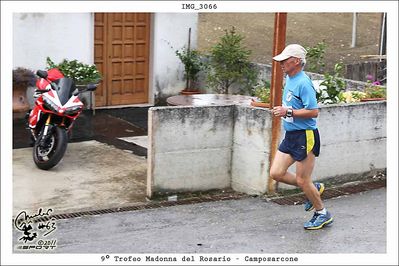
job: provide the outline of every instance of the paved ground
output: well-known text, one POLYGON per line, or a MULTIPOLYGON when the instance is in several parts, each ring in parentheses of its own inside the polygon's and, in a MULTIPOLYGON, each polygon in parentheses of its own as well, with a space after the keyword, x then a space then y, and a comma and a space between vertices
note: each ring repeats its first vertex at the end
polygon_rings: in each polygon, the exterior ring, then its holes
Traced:
MULTIPOLYGON (((100 142, 109 144, 121 149, 126 149, 131 151, 135 154, 141 156, 146 156, 147 151, 139 146, 120 140, 120 138, 136 136, 143 136, 147 135, 148 107, 135 107, 131 108, 107 109, 96 110, 94 116, 91 110, 86 110, 79 116, 74 125, 70 142, 78 142, 90 140, 96 140, 100 142)), ((26 128, 25 121, 22 114, 14 114, 13 125, 13 148, 16 149, 29 147, 29 132, 26 128)))
MULTIPOLYGON (((326 207, 333 213, 335 220, 333 226, 317 231, 305 231, 301 225, 313 214, 304 212, 303 206, 283 206, 257 198, 251 198, 159 208, 155 209, 90 216, 56 221, 56 230, 47 236, 47 240, 57 240, 57 247, 54 252, 61 253, 127 253, 131 254, 136 253, 386 253, 386 188, 361 193, 328 200, 325 200, 326 207)), ((14 230, 14 245, 19 245, 18 239, 22 236, 22 232, 14 230)))
POLYGON ((145 202, 147 163, 146 157, 147 113, 148 107, 130 108, 96 110, 95 116, 90 110, 85 110, 76 121, 72 132, 72 136, 65 155, 61 162, 55 167, 47 171, 38 169, 33 162, 32 149, 29 145, 29 132, 25 128, 25 121, 21 115, 15 115, 13 121, 13 215, 22 210, 32 211, 41 208, 53 208, 54 214, 115 207, 121 207, 145 202))
POLYGON ((37 211, 40 207, 53 209, 54 213, 66 213, 87 210, 100 209, 115 207, 115 208, 147 201, 145 197, 147 173, 147 158, 137 156, 128 151, 121 150, 107 144, 93 140, 76 143, 69 143, 63 159, 56 167, 46 171, 37 168, 32 159, 32 148, 13 149, 13 215, 22 210, 37 211))

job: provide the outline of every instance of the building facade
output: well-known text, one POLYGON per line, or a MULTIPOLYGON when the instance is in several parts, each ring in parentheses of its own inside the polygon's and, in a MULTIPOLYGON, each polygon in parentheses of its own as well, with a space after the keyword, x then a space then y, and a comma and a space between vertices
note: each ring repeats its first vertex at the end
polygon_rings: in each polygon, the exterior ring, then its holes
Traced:
POLYGON ((183 66, 174 52, 188 45, 188 34, 191 27, 191 48, 196 48, 197 40, 197 34, 198 14, 192 13, 15 13, 13 17, 13 67, 25 67, 34 71, 46 68, 46 58, 50 57, 56 64, 64 59, 73 60, 75 59, 88 64, 96 64, 103 77, 101 84, 96 90, 94 99, 96 107, 107 107, 141 105, 153 105, 163 101, 169 96, 178 94, 185 86, 183 66))

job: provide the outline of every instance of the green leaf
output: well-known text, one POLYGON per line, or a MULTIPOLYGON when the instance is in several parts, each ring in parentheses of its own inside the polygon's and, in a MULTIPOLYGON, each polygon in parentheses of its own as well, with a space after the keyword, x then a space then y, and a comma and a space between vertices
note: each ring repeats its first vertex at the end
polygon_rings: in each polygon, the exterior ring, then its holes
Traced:
POLYGON ((47 69, 58 68, 64 75, 66 77, 72 78, 75 82, 77 84, 98 83, 102 78, 101 74, 97 69, 95 65, 85 64, 77 60, 73 60, 69 61, 70 60, 65 59, 58 64, 56 64, 47 56, 46 61, 48 66, 47 69))

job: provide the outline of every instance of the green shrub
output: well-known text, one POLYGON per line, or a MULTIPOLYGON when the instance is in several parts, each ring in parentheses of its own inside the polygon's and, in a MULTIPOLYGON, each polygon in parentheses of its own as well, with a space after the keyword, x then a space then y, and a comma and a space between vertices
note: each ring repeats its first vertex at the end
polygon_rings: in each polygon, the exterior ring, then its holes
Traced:
POLYGON ((70 60, 64 59, 60 64, 56 64, 47 56, 46 60, 48 67, 46 69, 57 68, 63 73, 65 77, 68 77, 73 79, 77 85, 92 83, 99 83, 102 77, 100 73, 94 64, 93 65, 85 64, 77 60, 73 60, 69 61, 70 60))
POLYGON ((229 94, 229 88, 234 84, 238 85, 241 89, 240 93, 244 94, 249 92, 253 87, 256 84, 257 72, 251 65, 249 58, 252 51, 245 49, 242 45, 242 41, 244 37, 237 33, 234 27, 228 31, 226 29, 224 35, 216 45, 212 47, 207 68, 207 85, 219 93, 225 94, 229 94))
POLYGON ((253 96, 256 96, 260 101, 261 102, 266 103, 270 103, 270 82, 268 81, 262 81, 262 83, 260 83, 256 86, 254 87, 253 96))
POLYGON ((305 47, 305 48, 307 52, 307 71, 317 73, 322 73, 324 70, 325 65, 324 60, 325 48, 326 50, 327 44, 323 41, 312 47, 305 47))
POLYGON ((334 67, 334 72, 331 74, 328 73, 324 74, 324 79, 322 83, 320 83, 320 87, 324 86, 325 89, 320 88, 316 93, 317 101, 324 104, 329 104, 341 102, 343 100, 341 95, 345 88, 345 83, 342 78, 342 74, 343 64, 338 62, 334 67))
POLYGON ((367 96, 367 98, 386 98, 386 88, 385 86, 373 85, 375 86, 370 86, 365 88, 365 92, 367 96))
POLYGON ((176 54, 181 61, 184 65, 185 71, 184 77, 188 82, 187 90, 188 89, 192 89, 193 84, 197 81, 198 77, 198 73, 204 68, 204 65, 201 60, 201 54, 196 50, 184 48, 183 47, 180 51, 176 51, 176 54))

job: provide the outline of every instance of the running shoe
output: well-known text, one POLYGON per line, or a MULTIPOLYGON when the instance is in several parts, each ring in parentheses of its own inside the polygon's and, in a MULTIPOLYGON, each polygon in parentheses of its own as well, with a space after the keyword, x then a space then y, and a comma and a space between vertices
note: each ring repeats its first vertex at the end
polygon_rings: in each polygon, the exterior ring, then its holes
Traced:
POLYGON ((327 210, 326 214, 322 214, 315 212, 314 215, 308 223, 307 221, 304 225, 304 228, 307 230, 315 230, 323 228, 325 226, 332 224, 333 220, 333 218, 329 212, 327 210))

